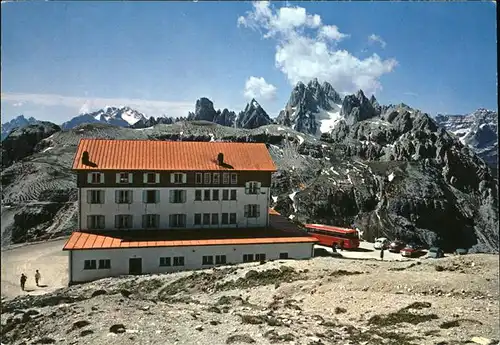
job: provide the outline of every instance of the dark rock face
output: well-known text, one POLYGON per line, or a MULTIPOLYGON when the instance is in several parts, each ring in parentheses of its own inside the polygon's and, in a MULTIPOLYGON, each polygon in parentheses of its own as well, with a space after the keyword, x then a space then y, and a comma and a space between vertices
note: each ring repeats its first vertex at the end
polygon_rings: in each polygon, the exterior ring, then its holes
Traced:
POLYGON ((49 122, 40 122, 39 124, 29 125, 28 126, 19 128, 10 133, 2 143, 2 167, 6 167, 12 164, 13 162, 21 160, 33 153, 36 145, 42 140, 61 130, 59 126, 49 122))
POLYGON ((250 103, 248 103, 244 111, 240 112, 236 121, 236 127, 240 128, 251 129, 257 128, 272 123, 272 121, 269 116, 255 99, 252 99, 250 103))
POLYGON ((437 115, 435 119, 439 126, 444 128, 458 137, 462 143, 469 145, 487 163, 496 168, 498 160, 498 113, 496 112, 481 108, 468 115, 437 115))
POLYGON ((30 116, 27 120, 24 116, 25 115, 21 115, 7 122, 2 124, 1 137, 2 142, 13 130, 25 127, 29 125, 36 124, 41 122, 30 116))
POLYGON ((166 124, 168 125, 181 120, 181 119, 174 118, 170 117, 159 117, 157 118, 151 117, 148 119, 142 119, 140 120, 136 123, 130 126, 130 128, 139 129, 152 127, 158 124, 166 124))
POLYGON ((350 95, 345 97, 343 101, 341 110, 340 115, 344 117, 348 125, 354 124, 360 121, 366 120, 376 116, 380 114, 373 106, 378 104, 373 96, 371 101, 367 99, 363 92, 360 89, 356 95, 350 95))
POLYGON ((300 82, 296 85, 284 110, 282 110, 276 120, 276 123, 290 127, 299 132, 315 135, 319 135, 321 125, 320 121, 325 117, 325 112, 335 112, 339 111, 342 100, 340 96, 329 83, 325 82, 321 85, 316 78, 306 85, 300 82))
POLYGON ((196 101, 195 109, 194 113, 189 112, 187 119, 189 121, 206 121, 216 123, 220 125, 231 127, 234 126, 234 122, 236 117, 235 113, 226 109, 222 111, 218 110, 217 112, 214 108, 213 102, 207 98, 203 97, 196 101))

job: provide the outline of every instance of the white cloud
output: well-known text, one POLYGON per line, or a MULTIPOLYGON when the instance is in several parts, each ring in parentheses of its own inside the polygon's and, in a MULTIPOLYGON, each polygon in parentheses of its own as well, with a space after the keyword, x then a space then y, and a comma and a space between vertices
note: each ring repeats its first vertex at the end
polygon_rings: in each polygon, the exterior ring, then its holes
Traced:
POLYGON ((244 96, 249 99, 254 98, 258 99, 271 100, 275 98, 277 89, 274 85, 267 83, 263 77, 256 77, 252 76, 246 81, 244 91, 244 96))
POLYGON ((18 102, 11 105, 14 107, 21 107, 25 104, 22 102, 18 102))
POLYGON ((70 117, 76 116, 78 111, 88 112, 100 109, 110 105, 117 106, 128 106, 142 112, 148 116, 160 116, 165 113, 169 116, 176 117, 185 117, 193 108, 193 103, 183 102, 177 102, 161 101, 138 99, 110 98, 100 98, 78 97, 64 96, 53 94, 36 94, 14 93, 1 93, 1 97, 2 103, 24 103, 31 103, 40 106, 60 106, 70 108, 76 113, 70 115, 70 117))
POLYGON ((339 41, 345 38, 349 37, 349 35, 345 34, 339 32, 338 27, 334 25, 323 25, 319 30, 319 36, 320 38, 324 38, 331 39, 335 41, 339 41))
POLYGON ((417 97, 418 95, 417 93, 409 91, 405 92, 404 91, 404 95, 412 96, 417 97))
POLYGON ((369 42, 372 43, 378 43, 383 48, 385 48, 387 44, 386 43, 380 36, 373 34, 371 34, 368 38, 369 42))
POLYGON ((308 14, 304 8, 298 7, 282 7, 277 10, 270 6, 269 2, 253 2, 253 10, 238 18, 238 26, 250 28, 259 32, 265 37, 276 40, 275 66, 284 73, 291 84, 295 85, 298 81, 307 82, 314 78, 329 82, 340 92, 354 92, 362 88, 368 95, 382 88, 378 79, 383 75, 392 71, 397 65, 397 61, 393 59, 383 60, 376 54, 364 59, 360 59, 348 52, 337 48, 338 42, 350 35, 340 32, 338 27, 334 25, 324 25, 319 15, 308 14))

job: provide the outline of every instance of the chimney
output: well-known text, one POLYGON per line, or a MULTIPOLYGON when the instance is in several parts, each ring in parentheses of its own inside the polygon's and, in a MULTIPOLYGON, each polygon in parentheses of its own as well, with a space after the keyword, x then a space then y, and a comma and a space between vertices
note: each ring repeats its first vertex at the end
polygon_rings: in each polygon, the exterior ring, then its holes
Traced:
POLYGON ((223 153, 219 153, 217 157, 218 165, 221 166, 223 165, 224 161, 224 157, 223 153))
POLYGON ((89 155, 88 151, 84 151, 82 154, 82 156, 81 160, 83 165, 88 165, 89 161, 89 155))

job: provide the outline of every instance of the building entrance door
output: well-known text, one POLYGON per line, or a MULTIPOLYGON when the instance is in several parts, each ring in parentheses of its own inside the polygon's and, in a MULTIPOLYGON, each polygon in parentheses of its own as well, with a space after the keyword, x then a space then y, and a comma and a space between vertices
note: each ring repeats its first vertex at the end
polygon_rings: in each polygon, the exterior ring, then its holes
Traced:
POLYGON ((142 274, 142 258, 129 258, 129 274, 133 275, 137 275, 142 274))

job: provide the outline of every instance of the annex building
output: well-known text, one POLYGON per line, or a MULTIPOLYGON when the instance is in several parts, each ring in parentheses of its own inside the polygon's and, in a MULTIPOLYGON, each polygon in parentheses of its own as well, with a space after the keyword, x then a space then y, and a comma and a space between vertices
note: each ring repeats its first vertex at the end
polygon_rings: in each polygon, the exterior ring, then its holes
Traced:
POLYGON ((277 259, 306 259, 312 256, 315 239, 302 232, 292 223, 269 208, 271 177, 276 168, 265 144, 217 142, 185 142, 129 140, 82 139, 79 143, 72 168, 76 172, 79 204, 78 231, 74 231, 62 250, 69 251, 69 283, 83 282, 110 276, 150 273, 163 273, 181 270, 206 268, 218 265, 277 259))

